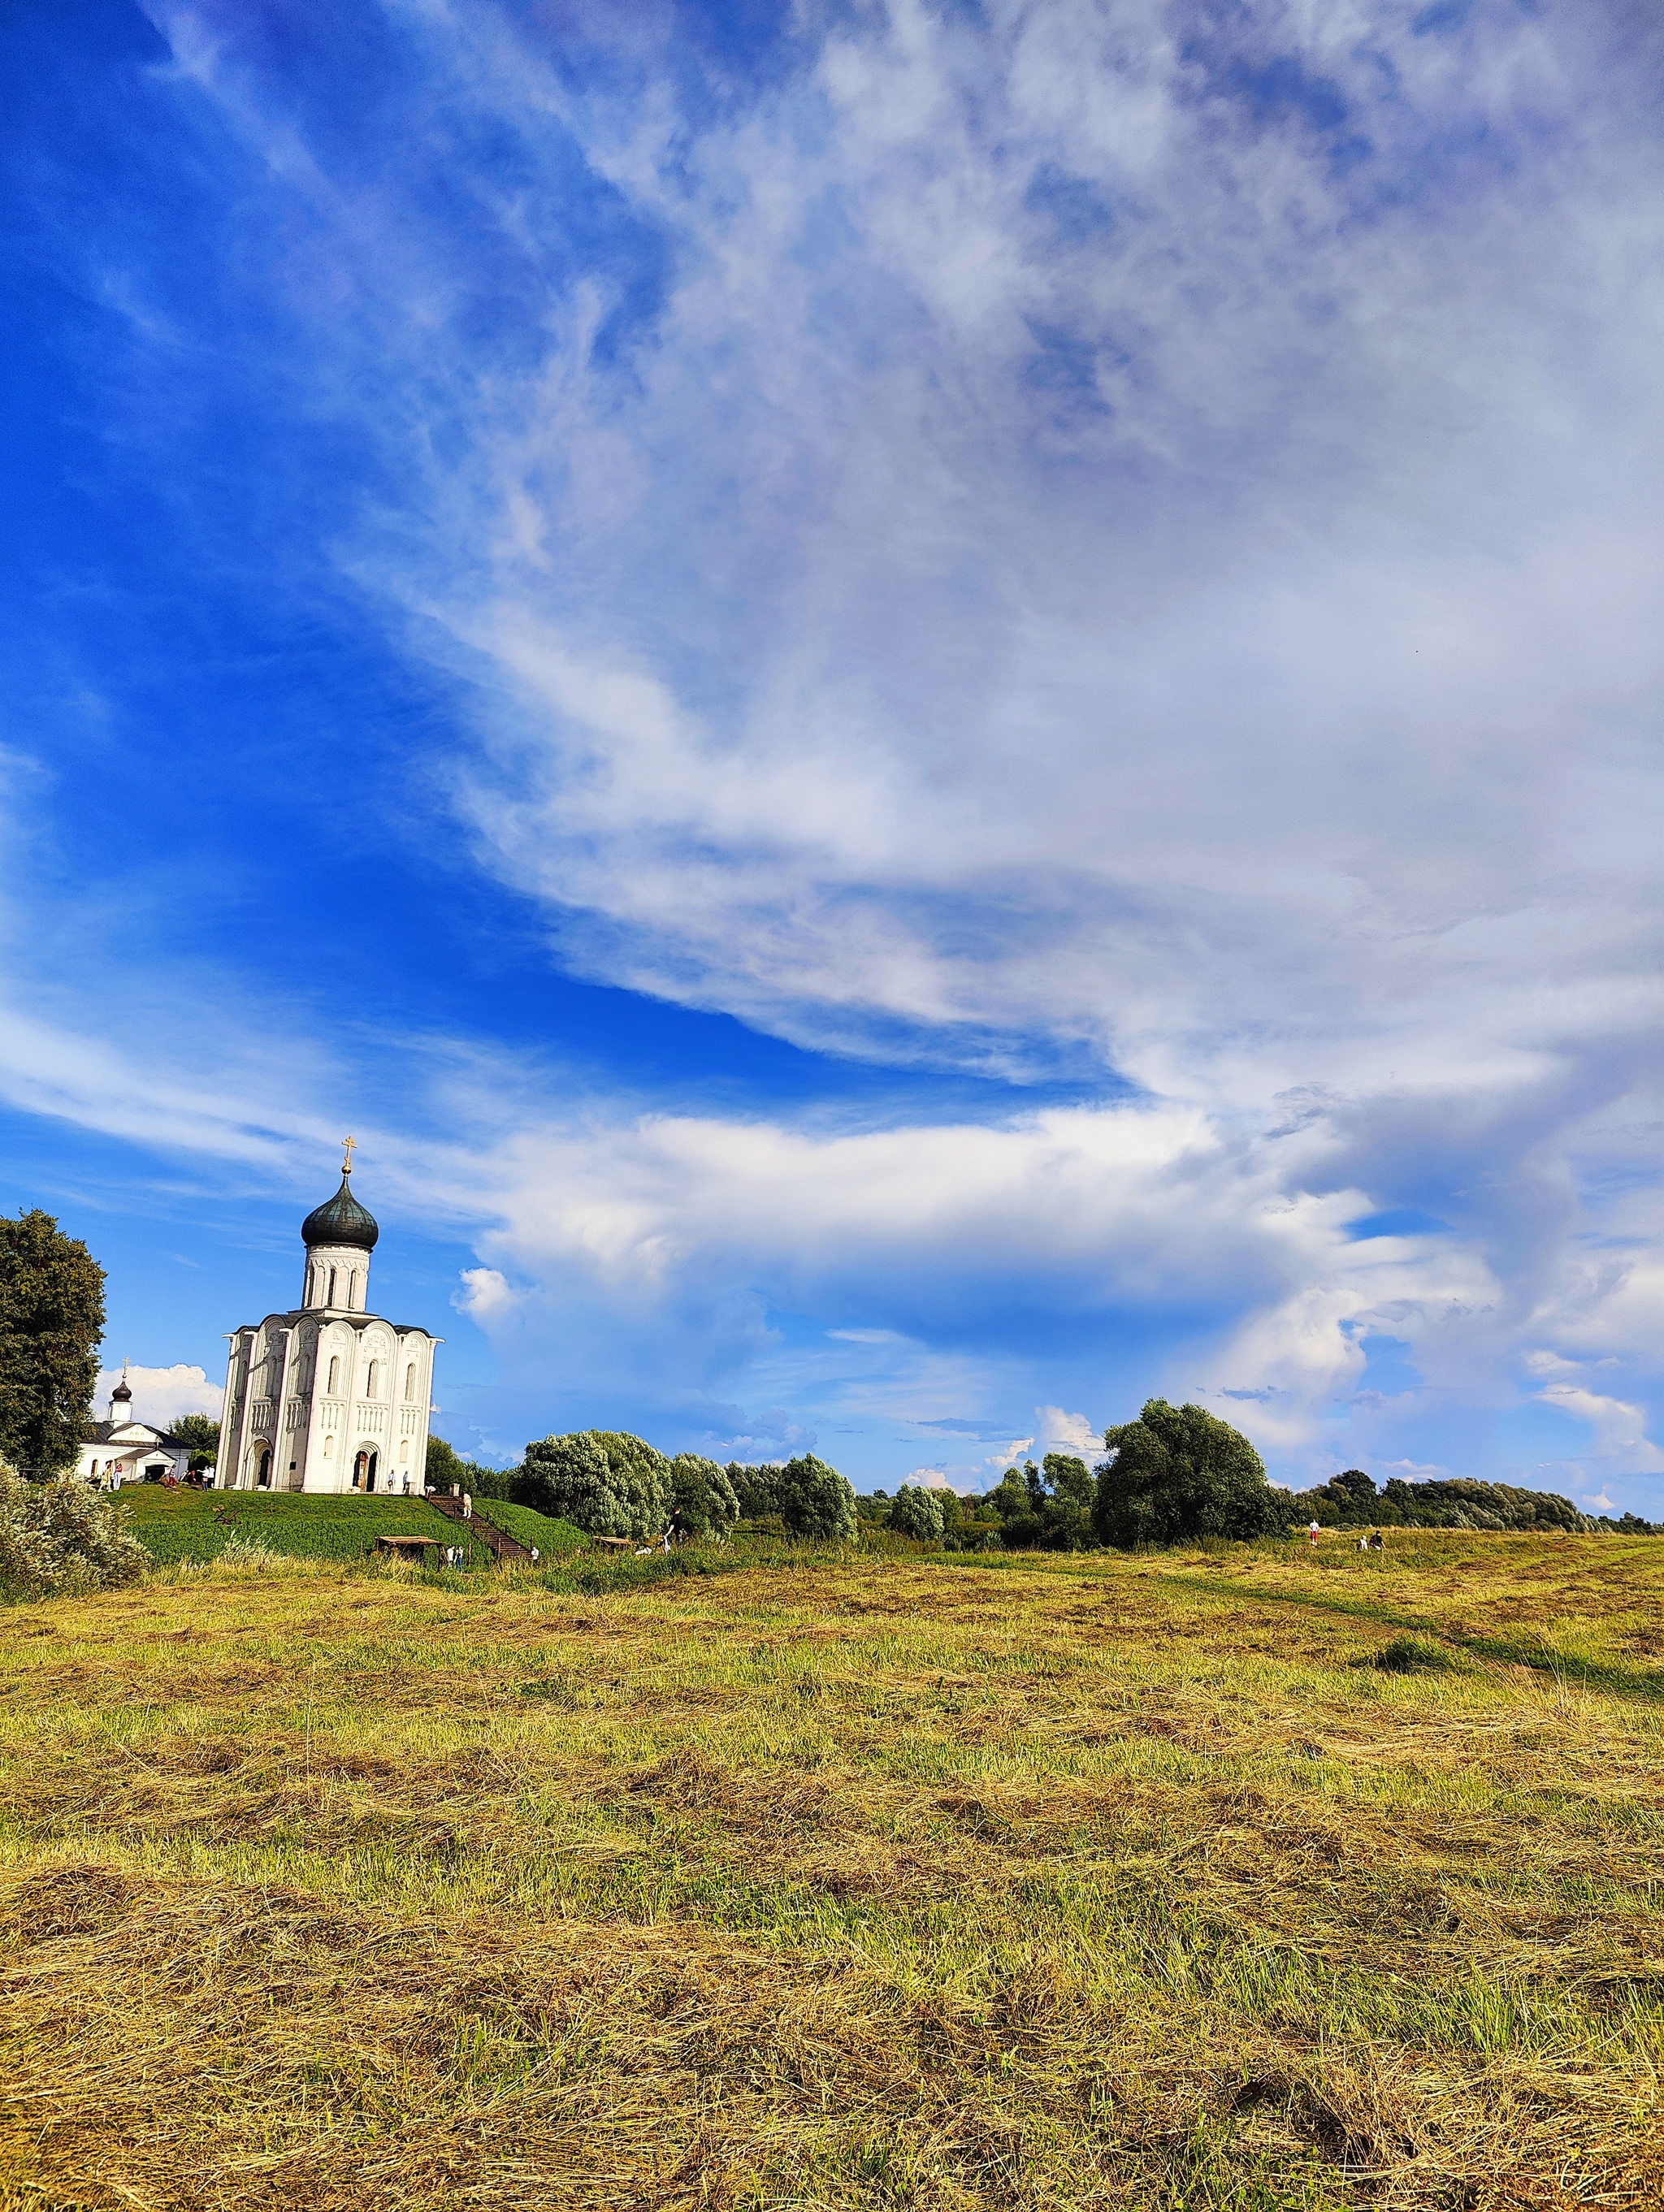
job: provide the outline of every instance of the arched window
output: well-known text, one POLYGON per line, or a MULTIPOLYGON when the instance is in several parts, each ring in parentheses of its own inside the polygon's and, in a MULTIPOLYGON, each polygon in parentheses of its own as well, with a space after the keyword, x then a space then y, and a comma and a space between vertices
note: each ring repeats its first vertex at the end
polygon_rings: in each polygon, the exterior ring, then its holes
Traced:
POLYGON ((413 1363, 407 1365, 405 1380, 404 1397, 406 1401, 412 1400, 415 1394, 415 1382, 416 1370, 413 1363))
POLYGON ((327 1382, 327 1392, 331 1396, 338 1394, 338 1387, 340 1362, 338 1357, 332 1357, 329 1363, 327 1382))
POLYGON ((332 1267, 329 1270, 328 1283, 328 1305, 332 1308, 336 1304, 337 1270, 332 1267))
POLYGON ((360 1279, 358 1271, 355 1270, 351 1274, 349 1298, 350 1310, 358 1310, 360 1304, 359 1285, 360 1279))
POLYGON ((323 1450, 323 1456, 326 1459, 332 1459, 334 1439, 333 1435, 326 1436, 323 1450))
POLYGON ((378 1391, 381 1362, 372 1359, 369 1366, 365 1395, 372 1399, 378 1395, 378 1391))

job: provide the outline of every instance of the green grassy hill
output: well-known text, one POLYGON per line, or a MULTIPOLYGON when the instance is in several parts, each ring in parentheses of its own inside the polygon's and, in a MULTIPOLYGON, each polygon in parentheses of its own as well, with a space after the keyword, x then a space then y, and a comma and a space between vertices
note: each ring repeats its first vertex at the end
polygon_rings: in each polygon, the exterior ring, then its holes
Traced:
POLYGON ((588 1549, 589 1540, 582 1532, 564 1521, 548 1516, 533 1509, 498 1499, 475 1498, 473 1503, 475 1516, 487 1521, 506 1534, 528 1547, 536 1546, 546 1561, 588 1549))
POLYGON ((486 1563, 491 1555, 433 1507, 417 1498, 309 1496, 282 1493, 202 1492, 143 1484, 123 1488, 119 1502, 130 1511, 133 1532, 159 1564, 216 1558, 234 1535, 285 1555, 334 1559, 362 1558, 381 1534, 425 1535, 448 1546, 465 1545, 471 1565, 486 1563))

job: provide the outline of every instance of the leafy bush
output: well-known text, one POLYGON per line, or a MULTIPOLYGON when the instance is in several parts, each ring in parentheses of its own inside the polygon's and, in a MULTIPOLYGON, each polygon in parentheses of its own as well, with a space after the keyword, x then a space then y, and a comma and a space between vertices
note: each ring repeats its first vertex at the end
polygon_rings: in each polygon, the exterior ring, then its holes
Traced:
POLYGON ((929 1490, 922 1486, 902 1485, 890 1505, 885 1523, 894 1531, 926 1540, 940 1540, 944 1532, 944 1515, 942 1502, 929 1490))
POLYGON ((853 1488, 844 1476, 811 1454, 791 1460, 777 1470, 777 1510, 794 1537, 832 1540, 853 1540, 858 1528, 853 1488))
POLYGON ((741 1508, 735 1488, 726 1470, 718 1463, 696 1455, 684 1453, 671 1460, 669 1472, 672 1507, 692 1533, 701 1536, 724 1535, 740 1518, 741 1508))
POLYGON ((40 1483, 27 1483, 0 1462, 0 1585, 31 1596, 120 1588, 136 1581, 152 1564, 149 1553, 131 1534, 125 1510, 112 1498, 76 1476, 64 1476, 40 1483))
POLYGON ((1099 1469, 1091 1525, 1102 1541, 1118 1547, 1173 1544, 1211 1534, 1240 1541, 1283 1527, 1290 1502, 1286 1494, 1271 1492, 1259 1455, 1246 1437, 1204 1408, 1191 1404, 1177 1409, 1163 1400, 1147 1401, 1137 1420, 1106 1431, 1106 1443, 1113 1456, 1099 1469))
POLYGON ((589 1534, 629 1537, 643 1542, 663 1533, 670 1510, 670 1467, 665 1457, 640 1438, 619 1432, 588 1431, 548 1437, 527 1446, 525 1462, 514 1486, 514 1500, 554 1518, 564 1519, 589 1534))

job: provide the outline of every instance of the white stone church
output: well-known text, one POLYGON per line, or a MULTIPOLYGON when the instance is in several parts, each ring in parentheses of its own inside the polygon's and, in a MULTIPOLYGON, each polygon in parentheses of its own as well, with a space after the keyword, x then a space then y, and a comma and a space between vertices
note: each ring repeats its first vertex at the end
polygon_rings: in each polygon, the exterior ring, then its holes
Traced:
POLYGON ((350 1141, 338 1192, 307 1217, 301 1231, 306 1251, 302 1304, 236 1331, 230 1340, 217 1470, 220 1487, 320 1493, 423 1494, 435 1352, 441 1340, 418 1327, 394 1324, 367 1310, 370 1258, 379 1236, 378 1224, 350 1193, 350 1141))

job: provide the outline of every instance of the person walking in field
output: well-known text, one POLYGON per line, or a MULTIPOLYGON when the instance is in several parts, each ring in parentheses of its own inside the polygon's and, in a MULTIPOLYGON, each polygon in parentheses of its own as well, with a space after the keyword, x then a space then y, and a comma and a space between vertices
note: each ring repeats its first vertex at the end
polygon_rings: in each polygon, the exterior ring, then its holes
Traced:
POLYGON ((1308 1539, 1311 1547, 1316 1548, 1319 1541, 1320 1524, 1314 1518, 1309 1524, 1308 1539))

